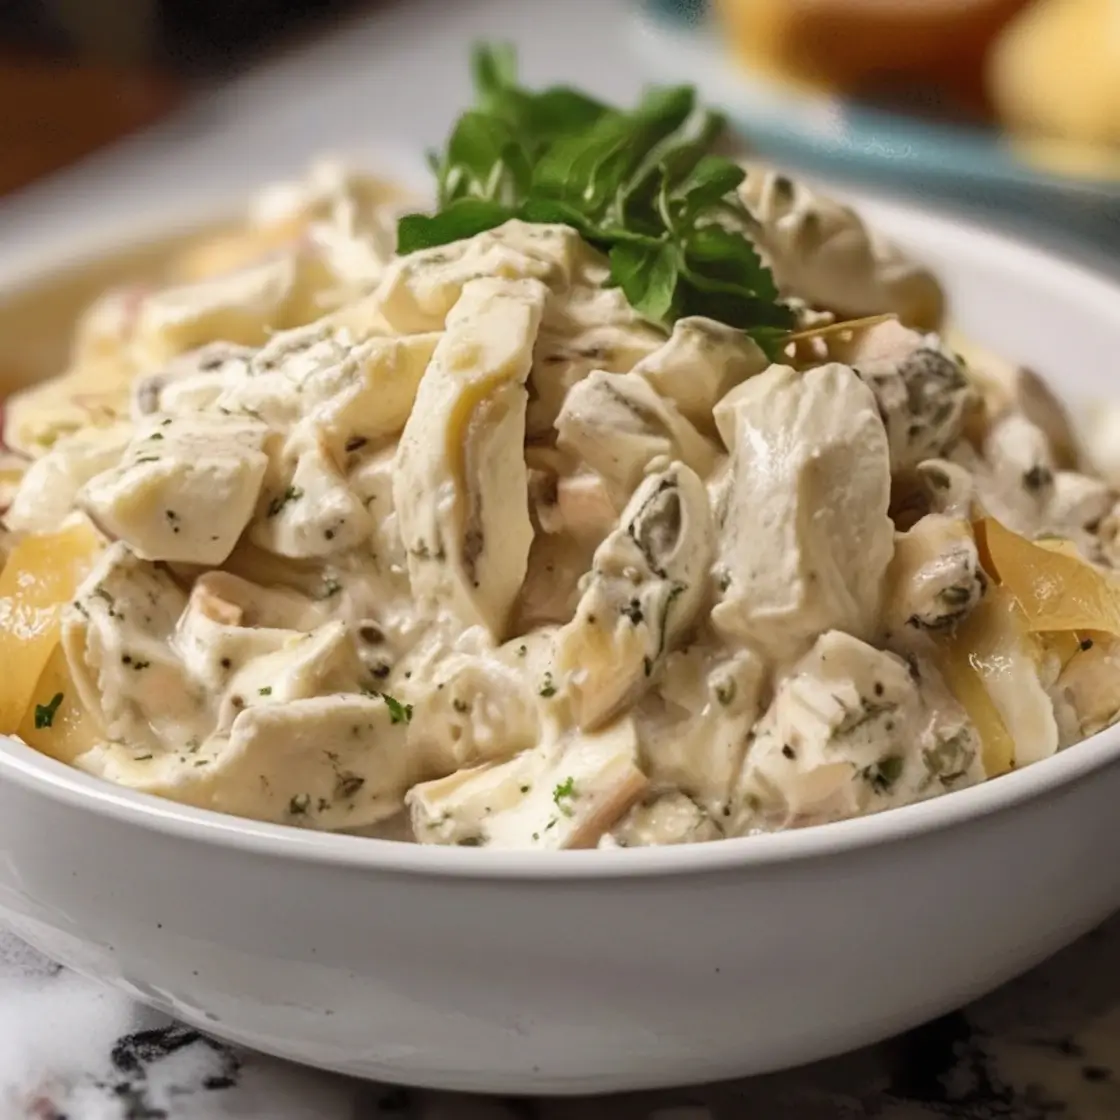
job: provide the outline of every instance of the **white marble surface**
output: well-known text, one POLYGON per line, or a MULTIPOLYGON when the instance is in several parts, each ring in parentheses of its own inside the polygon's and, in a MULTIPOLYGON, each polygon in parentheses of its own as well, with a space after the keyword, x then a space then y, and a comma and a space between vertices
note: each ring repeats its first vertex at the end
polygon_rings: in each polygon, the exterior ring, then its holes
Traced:
MULTIPOLYGON (((764 1120, 842 1120, 846 1118, 1012 1120, 1103 1120, 1120 1116, 1120 1085, 1110 1071, 1120 1068, 1120 923, 1114 923, 1033 975, 970 1010, 881 1048, 807 1070, 716 1089, 598 1102, 482 1102, 361 1085, 229 1050, 50 964, 12 938, 0 937, 0 1120, 362 1120, 397 1116, 472 1120, 655 1117, 659 1120, 754 1117, 764 1120)), ((411 0, 354 25, 221 91, 151 134, 133 141, 0 206, 0 243, 8 253, 30 252, 48 231, 52 240, 173 207, 176 201, 229 193, 299 169, 313 153, 326 149, 359 152, 371 143, 414 149, 438 142, 467 90, 465 48, 474 37, 499 36, 517 41, 529 80, 566 79, 610 97, 629 98, 644 77, 627 41, 627 10, 623 0, 411 0)))
POLYGON ((1120 1012, 1120 919, 1113 922, 1027 977, 964 1012, 951 1015, 891 1043, 813 1067, 732 1085, 599 1100, 509 1101, 455 1097, 360 1083, 231 1049, 102 989, 95 983, 52 964, 10 936, 0 935, 0 1120, 392 1120, 815 1120, 1050 1120, 1115 1120, 1120 1110, 1120 1012))

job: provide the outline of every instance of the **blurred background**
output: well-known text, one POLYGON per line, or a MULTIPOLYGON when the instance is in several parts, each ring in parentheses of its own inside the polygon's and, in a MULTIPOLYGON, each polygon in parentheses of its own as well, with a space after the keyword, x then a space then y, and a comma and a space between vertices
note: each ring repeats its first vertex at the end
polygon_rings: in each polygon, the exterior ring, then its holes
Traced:
MULTIPOLYGON (((317 148, 390 144, 415 150, 438 141, 467 88, 465 57, 470 38, 499 36, 518 42, 528 81, 564 79, 625 100, 645 81, 689 82, 720 107, 754 150, 800 170, 942 205, 969 208, 1111 262, 1120 248, 1120 0, 0 0, 0 195, 6 195, 131 136, 150 137, 111 173, 84 175, 80 193, 87 208, 98 191, 125 213, 171 191, 217 187, 245 189, 264 178, 291 172, 317 148)), ((17 209, 0 205, 0 237, 17 209)), ((72 212, 78 180, 70 179, 65 198, 72 212)))
POLYGON ((293 46, 356 9, 374 7, 374 0, 0 0, 0 192, 16 189, 170 113, 189 93, 228 80, 277 51, 293 46))
POLYGON ((709 100, 721 104, 758 151, 808 171, 936 203, 983 212, 985 217, 1111 259, 1120 247, 1120 4, 1115 0, 707 0, 646 0, 642 5, 647 65, 668 79, 693 81, 709 100))

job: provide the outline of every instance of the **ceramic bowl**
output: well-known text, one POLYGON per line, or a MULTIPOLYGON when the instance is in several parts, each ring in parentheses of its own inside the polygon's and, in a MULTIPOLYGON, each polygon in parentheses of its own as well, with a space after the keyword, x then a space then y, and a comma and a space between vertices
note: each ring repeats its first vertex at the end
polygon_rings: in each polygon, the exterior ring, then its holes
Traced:
MULTIPOLYGON (((0 742, 0 918, 45 953, 218 1036, 298 1061, 366 1077, 453 1089, 517 1093, 584 1093, 703 1081, 774 1070, 872 1042, 964 1003, 1022 972, 1104 919, 1120 902, 1120 726, 1055 757, 976 788, 877 816, 784 834, 678 848, 538 854, 426 847, 320 834, 232 819, 122 790, 64 767, 11 740, 0 742)), ((1048 375, 1067 396, 1085 399, 1120 392, 1113 374, 1120 351, 1120 288, 1072 264, 972 226, 900 207, 866 203, 867 216, 940 272, 963 330, 1048 375)))

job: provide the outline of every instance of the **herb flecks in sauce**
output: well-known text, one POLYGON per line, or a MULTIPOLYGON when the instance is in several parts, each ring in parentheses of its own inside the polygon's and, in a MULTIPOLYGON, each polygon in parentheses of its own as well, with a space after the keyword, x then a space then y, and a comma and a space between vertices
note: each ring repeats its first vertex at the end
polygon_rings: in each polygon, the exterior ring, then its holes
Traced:
POLYGON ((46 729, 52 727, 56 714, 64 699, 64 693, 58 692, 44 705, 36 704, 34 714, 34 725, 37 730, 46 729))

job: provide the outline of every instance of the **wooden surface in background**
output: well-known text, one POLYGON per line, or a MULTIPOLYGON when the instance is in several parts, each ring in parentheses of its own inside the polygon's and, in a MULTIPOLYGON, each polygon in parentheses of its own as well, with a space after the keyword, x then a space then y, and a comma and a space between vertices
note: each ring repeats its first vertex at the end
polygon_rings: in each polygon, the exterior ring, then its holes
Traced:
POLYGON ((104 67, 29 58, 0 51, 0 195, 11 192, 69 164, 165 116, 180 100, 184 92, 180 83, 162 76, 121 72, 104 67))

